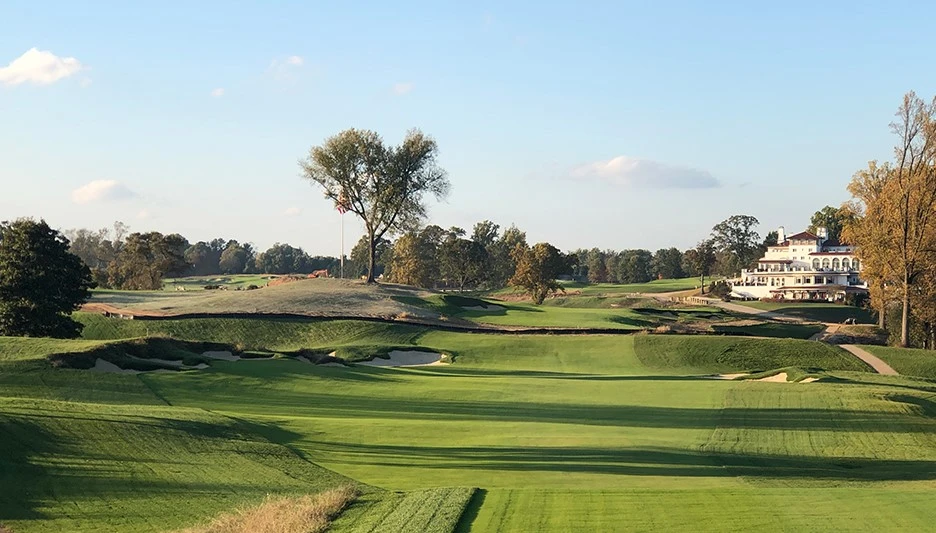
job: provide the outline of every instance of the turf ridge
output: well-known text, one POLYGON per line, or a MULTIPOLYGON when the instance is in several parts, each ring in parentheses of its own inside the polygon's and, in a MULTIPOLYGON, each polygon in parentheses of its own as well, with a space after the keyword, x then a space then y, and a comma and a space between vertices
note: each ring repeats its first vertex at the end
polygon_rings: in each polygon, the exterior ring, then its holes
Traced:
POLYGON ((352 509, 333 524, 331 531, 338 533, 393 533, 405 531, 432 533, 454 533, 476 489, 472 488, 456 487, 454 488, 440 488, 384 494, 378 500, 362 503, 358 509, 352 509))

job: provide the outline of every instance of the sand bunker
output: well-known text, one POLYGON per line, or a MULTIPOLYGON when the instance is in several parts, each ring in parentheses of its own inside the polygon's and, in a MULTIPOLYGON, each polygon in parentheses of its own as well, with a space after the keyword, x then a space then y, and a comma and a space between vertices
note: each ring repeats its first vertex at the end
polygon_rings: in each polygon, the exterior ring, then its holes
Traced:
POLYGON ((376 358, 370 361, 360 362, 356 364, 367 366, 388 367, 434 366, 448 364, 441 361, 443 355, 438 353, 410 350, 411 351, 395 350, 389 353, 389 359, 376 358))
POLYGON ((784 383, 788 381, 788 376, 786 372, 782 372, 775 375, 758 379, 755 381, 764 382, 779 382, 784 383))
POLYGON ((729 380, 733 380, 741 377, 749 375, 745 373, 735 373, 733 374, 720 374, 705 376, 706 379, 729 380))
POLYGON ((489 304, 487 305, 466 306, 462 306, 462 310, 473 311, 493 311, 506 309, 504 307, 499 305, 493 304, 489 304))
POLYGON ((237 361, 241 359, 241 357, 234 355, 229 351, 207 351, 202 354, 203 356, 218 360, 231 361, 237 361))
POLYGON ((132 374, 137 374, 141 371, 129 369, 124 369, 110 362, 100 358, 95 360, 95 365, 90 370, 93 372, 109 373, 132 374))
MULTIPOLYGON (((154 361, 174 367, 150 370, 144 372, 151 373, 174 373, 180 370, 188 370, 195 369, 202 370, 211 367, 205 363, 200 363, 194 366, 183 366, 182 362, 162 359, 148 359, 135 357, 131 356, 131 358, 141 361, 154 361)), ((132 369, 124 369, 111 362, 99 358, 95 360, 95 366, 90 369, 92 372, 130 374, 136 374, 143 373, 144 371, 132 369)))
POLYGON ((799 383, 812 383, 820 380, 818 379, 820 378, 812 377, 807 377, 799 381, 799 383))

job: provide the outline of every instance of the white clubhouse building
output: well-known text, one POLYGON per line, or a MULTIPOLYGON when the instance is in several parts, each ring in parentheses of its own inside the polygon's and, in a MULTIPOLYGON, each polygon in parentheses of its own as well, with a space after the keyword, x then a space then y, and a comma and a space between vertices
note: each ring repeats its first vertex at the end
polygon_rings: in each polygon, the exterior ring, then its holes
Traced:
POLYGON ((859 276, 861 265, 853 247, 827 238, 827 230, 819 227, 816 234, 806 231, 787 236, 782 226, 778 231, 778 244, 767 248, 765 255, 758 262, 757 269, 743 270, 740 277, 731 281, 733 297, 751 299, 769 298, 801 300, 822 300, 835 301, 843 299, 848 292, 867 292, 867 285, 859 276))

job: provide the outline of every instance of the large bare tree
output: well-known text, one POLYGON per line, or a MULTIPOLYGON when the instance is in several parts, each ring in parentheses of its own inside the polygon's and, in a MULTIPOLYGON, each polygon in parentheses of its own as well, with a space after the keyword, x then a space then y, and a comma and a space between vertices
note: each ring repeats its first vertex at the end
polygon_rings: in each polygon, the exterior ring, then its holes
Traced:
POLYGON ((358 216, 364 224, 369 242, 369 253, 367 283, 375 282, 376 245, 383 236, 415 228, 427 213, 424 197, 428 192, 440 200, 447 195, 450 186, 446 173, 437 163, 438 148, 435 140, 416 129, 410 130, 399 146, 386 146, 379 134, 368 130, 349 129, 325 140, 322 145, 311 148, 309 156, 300 162, 302 177, 322 187, 325 197, 335 202, 336 208, 348 210, 358 216))

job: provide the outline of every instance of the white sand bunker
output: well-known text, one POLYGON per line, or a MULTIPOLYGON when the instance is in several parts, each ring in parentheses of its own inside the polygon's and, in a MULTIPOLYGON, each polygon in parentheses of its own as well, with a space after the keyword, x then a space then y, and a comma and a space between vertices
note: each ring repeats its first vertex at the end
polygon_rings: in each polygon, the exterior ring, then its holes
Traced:
POLYGON ((788 375, 786 372, 782 372, 775 375, 758 379, 755 381, 764 382, 775 382, 786 383, 788 380, 788 375))
POLYGON ((817 381, 821 378, 811 377, 807 377, 799 381, 799 383, 812 383, 817 381))
POLYGON ((124 369, 110 362, 100 358, 95 360, 95 365, 90 370, 93 372, 108 373, 131 374, 137 374, 141 371, 129 369, 124 369))
POLYGON ((208 357, 212 359, 228 361, 237 361, 241 359, 241 357, 234 355, 229 351, 207 351, 202 354, 204 357, 208 357))
POLYGON ((734 373, 732 374, 719 374, 707 376, 703 376, 707 379, 726 380, 732 380, 749 375, 745 373, 734 373))
POLYGON ((389 353, 389 359, 376 358, 370 361, 358 362, 359 365, 383 367, 400 367, 423 366, 430 366, 443 365, 448 363, 442 362, 442 353, 437 353, 411 350, 407 351, 399 350, 394 350, 389 353))

